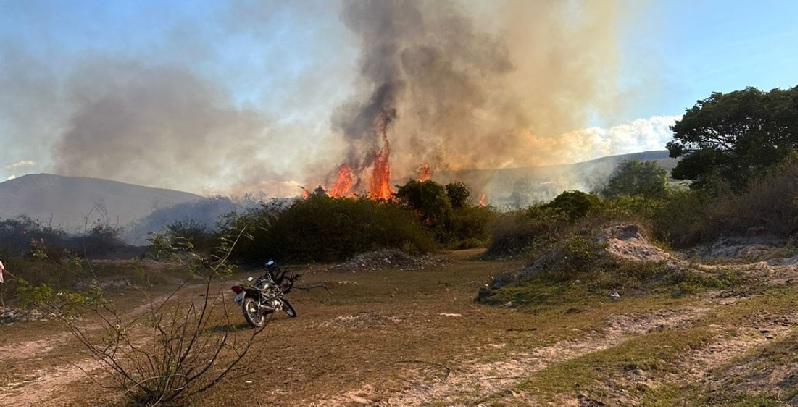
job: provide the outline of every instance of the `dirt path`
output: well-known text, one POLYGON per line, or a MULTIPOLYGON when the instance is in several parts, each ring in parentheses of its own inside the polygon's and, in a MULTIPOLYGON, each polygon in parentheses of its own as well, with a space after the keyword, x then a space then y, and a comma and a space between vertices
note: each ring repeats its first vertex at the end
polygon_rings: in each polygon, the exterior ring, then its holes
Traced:
MULTIPOLYGON (((617 315, 610 319, 602 332, 591 332, 581 338, 562 341, 525 352, 508 353, 505 359, 488 363, 481 362, 477 359, 457 361, 458 368, 439 367, 448 371, 438 382, 418 382, 376 404, 382 406, 403 406, 435 403, 450 406, 478 405, 480 399, 499 394, 505 395, 504 400, 519 404, 534 405, 534 401, 509 390, 521 381, 551 365, 621 345, 632 337, 645 334, 653 329, 676 329, 689 325, 713 308, 686 308, 663 310, 642 314, 617 315)), ((360 389, 347 392, 334 398, 314 401, 311 406, 341 406, 351 404, 373 404, 371 400, 380 398, 373 394, 373 387, 366 385, 360 389)))
MULTIPOLYGON (((361 405, 384 406, 433 405, 460 406, 482 406, 485 399, 515 405, 535 406, 541 403, 532 396, 511 389, 549 366, 619 346, 631 339, 656 331, 689 329, 695 322, 720 308, 735 303, 727 298, 712 297, 702 302, 699 306, 659 310, 647 313, 636 313, 616 315, 608 319, 603 330, 590 332, 579 338, 560 341, 551 345, 535 348, 525 352, 509 352, 500 360, 485 362, 481 360, 480 350, 476 349, 461 360, 455 360, 446 365, 425 364, 422 360, 408 366, 408 370, 415 370, 404 389, 389 395, 381 394, 371 384, 324 399, 309 401, 310 406, 342 406, 361 405)), ((690 351, 677 361, 676 369, 684 374, 667 378, 671 382, 685 385, 695 382, 706 382, 712 380, 708 372, 726 364, 758 347, 771 341, 777 341, 794 331, 798 316, 752 321, 752 326, 740 326, 736 336, 718 335, 714 341, 699 349, 690 351)), ((653 389, 663 382, 649 379, 643 371, 635 370, 626 378, 628 386, 644 384, 653 389)), ((639 401, 629 397, 625 392, 609 388, 604 391, 620 405, 637 405, 639 401)), ((589 400, 577 398, 558 399, 558 405, 569 406, 590 405, 589 400)), ((504 344, 494 344, 495 348, 503 348, 504 344)), ((719 332, 726 327, 712 327, 719 332)))
MULTIPOLYGON (((0 406, 13 405, 25 406, 34 405, 45 407, 63 406, 64 402, 57 394, 77 382, 94 383, 93 377, 103 373, 98 370, 103 367, 100 361, 89 355, 86 350, 70 332, 63 332, 50 335, 46 338, 15 343, 0 347, 0 362, 40 361, 47 358, 51 361, 47 367, 30 370, 16 380, 11 381, 0 389, 0 406), (52 352, 65 346, 76 350, 71 357, 53 357, 52 352)), ((147 312, 151 304, 160 304, 168 298, 169 293, 154 298, 138 306, 125 314, 124 318, 133 318, 147 312)), ((100 323, 87 323, 79 328, 82 333, 89 335, 106 327, 100 323)))
MULTIPOLYGON (((747 299, 743 296, 729 296, 713 292, 697 306, 656 311, 649 313, 616 315, 605 321, 605 328, 599 332, 593 331, 581 337, 526 351, 509 353, 501 360, 488 363, 480 362, 478 350, 472 351, 472 358, 454 361, 451 366, 437 366, 446 372, 435 381, 423 380, 430 366, 418 366, 416 376, 420 378, 399 392, 387 396, 379 394, 371 384, 330 398, 314 401, 311 405, 318 406, 362 404, 385 406, 436 404, 452 406, 482 405, 480 401, 490 397, 496 397, 512 405, 537 405, 539 401, 512 390, 515 386, 551 365, 619 346, 632 338, 644 335, 654 330, 671 330, 688 329, 696 321, 720 308, 747 299)), ((714 340, 705 346, 690 351, 677 361, 676 368, 683 375, 667 378, 670 382, 687 385, 693 382, 707 382, 712 380, 709 372, 734 360, 771 341, 778 341, 794 331, 794 326, 798 325, 798 314, 756 321, 751 321, 749 325, 734 327, 736 334, 732 336, 724 335, 722 331, 730 327, 713 326, 714 340)), ((672 267, 692 268, 707 271, 723 269, 742 272, 751 277, 761 278, 764 284, 783 285, 798 279, 798 257, 772 259, 741 264, 712 265, 692 264, 660 249, 647 241, 637 226, 622 226, 608 229, 606 237, 609 252, 624 259, 634 261, 665 261, 672 267)), ((609 388, 603 391, 621 405, 635 405, 637 401, 621 392, 609 388)), ((626 380, 655 387, 662 383, 649 380, 644 373, 637 370, 626 380)), ((589 400, 576 398, 559 400, 560 405, 591 405, 589 400)))

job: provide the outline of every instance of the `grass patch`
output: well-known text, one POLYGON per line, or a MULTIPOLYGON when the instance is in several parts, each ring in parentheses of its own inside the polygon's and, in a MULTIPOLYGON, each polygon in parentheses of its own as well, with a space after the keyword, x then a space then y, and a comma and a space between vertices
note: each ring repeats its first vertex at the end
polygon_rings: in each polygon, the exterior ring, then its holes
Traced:
MULTIPOLYGON (((589 354, 552 365, 517 386, 518 391, 533 394, 539 401, 555 403, 561 395, 586 392, 592 398, 601 400, 607 396, 603 386, 625 386, 614 382, 633 372, 643 372, 650 376, 661 376, 679 373, 672 361, 687 351, 701 347, 712 337, 712 333, 703 329, 694 330, 653 332, 627 341, 618 346, 589 354)), ((648 386, 637 385, 625 389, 630 397, 639 397, 649 391, 648 386)))

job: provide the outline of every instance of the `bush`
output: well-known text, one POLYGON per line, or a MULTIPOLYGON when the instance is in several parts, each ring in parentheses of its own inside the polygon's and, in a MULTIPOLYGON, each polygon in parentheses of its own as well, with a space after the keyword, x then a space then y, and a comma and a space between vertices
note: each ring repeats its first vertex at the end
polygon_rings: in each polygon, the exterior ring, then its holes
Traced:
POLYGON ((747 236, 765 234, 786 238, 798 232, 798 185, 795 181, 798 176, 798 164, 787 164, 778 169, 754 180, 740 193, 735 193, 727 188, 719 188, 710 192, 702 191, 682 191, 676 192, 656 206, 649 216, 656 237, 677 248, 683 248, 711 241, 722 236, 747 236))
POLYGON ((370 200, 366 198, 333 198, 321 195, 312 195, 308 199, 296 202, 287 209, 278 213, 270 213, 270 220, 251 215, 247 221, 257 223, 257 227, 251 229, 255 238, 250 242, 246 251, 235 252, 237 258, 250 262, 262 262, 270 258, 283 262, 342 261, 360 253, 386 248, 397 248, 411 254, 429 253, 436 249, 436 244, 432 236, 415 218, 411 212, 391 202, 370 200))
POLYGON ((649 161, 627 160, 620 164, 612 173, 609 180, 605 186, 601 188, 599 192, 602 197, 609 198, 615 198, 623 196, 642 196, 650 198, 661 198, 666 196, 668 192, 667 183, 667 171, 654 161, 649 161))
POLYGON ((536 262, 535 266, 539 267, 539 274, 552 281, 561 282, 574 280, 587 273, 591 274, 617 268, 618 263, 603 253, 604 246, 593 234, 586 233, 574 234, 565 239, 554 242, 547 254, 536 262))
POLYGON ((460 249, 478 247, 484 247, 488 242, 490 238, 488 226, 496 215, 493 209, 486 207, 464 206, 455 209, 445 228, 446 236, 442 240, 448 247, 460 249))
POLYGON ((545 244, 556 238, 562 226, 566 223, 564 220, 539 206, 501 214, 495 217, 489 226, 490 240, 484 257, 489 259, 515 256, 527 253, 531 248, 545 244))
POLYGON ((560 215, 570 222, 586 217, 589 213, 600 209, 603 201, 597 196, 579 191, 565 191, 556 197, 550 202, 542 205, 543 209, 560 215))
POLYGON ((577 221, 583 220, 589 215, 600 215, 603 207, 602 200, 596 196, 576 191, 568 191, 559 195, 551 202, 530 207, 525 210, 514 211, 497 216, 489 227, 490 237, 488 248, 485 254, 485 258, 498 258, 523 254, 536 247, 545 247, 551 242, 563 237, 577 221))
POLYGON ((170 240, 170 244, 175 247, 180 247, 204 253, 211 253, 218 244, 217 236, 205 225, 193 220, 186 220, 184 221, 177 221, 169 224, 166 228, 165 236, 170 240))
POLYGON ((113 251, 126 246, 120 237, 120 229, 103 223, 96 224, 81 234, 68 234, 62 230, 56 229, 49 226, 44 226, 24 215, 15 219, 8 219, 0 222, 0 253, 9 256, 24 256, 33 257, 36 253, 46 254, 49 259, 58 261, 62 258, 68 258, 75 254, 85 257, 103 257, 113 251))

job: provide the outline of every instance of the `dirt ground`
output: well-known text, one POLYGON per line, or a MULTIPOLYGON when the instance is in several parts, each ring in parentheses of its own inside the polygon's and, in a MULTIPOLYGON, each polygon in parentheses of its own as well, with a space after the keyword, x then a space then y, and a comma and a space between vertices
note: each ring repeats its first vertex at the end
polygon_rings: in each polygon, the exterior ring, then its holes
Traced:
MULTIPOLYGON (((624 295, 531 308, 485 306, 475 303, 476 292, 494 275, 524 268, 522 261, 477 261, 478 250, 451 252, 429 261, 397 265, 398 258, 361 258, 344 266, 308 266, 296 270, 304 273, 302 283, 315 289, 296 290, 289 295, 300 316, 292 320, 283 315, 274 319, 259 338, 244 376, 236 375, 190 403, 197 406, 224 406, 232 404, 295 406, 431 406, 550 405, 583 406, 652 404, 652 394, 668 395, 667 389, 692 388, 709 393, 726 384, 721 377, 754 365, 761 374, 752 377, 741 371, 733 385, 756 391, 772 387, 771 397, 785 405, 798 405, 779 385, 798 375, 791 365, 763 368, 749 357, 793 336, 798 318, 798 308, 769 297, 769 286, 791 293, 798 281, 798 257, 774 257, 753 261, 700 259, 666 252, 647 241, 641 231, 627 225, 606 231, 609 253, 636 261, 668 261, 676 267, 690 267, 711 273, 723 267, 745 273, 760 282, 754 288, 713 290, 686 297, 628 298, 624 295), (634 356, 639 343, 668 348, 670 341, 695 332, 702 339, 667 359, 641 363, 634 356), (586 382, 578 379, 585 369, 598 369, 600 379, 586 382), (619 369, 600 368, 609 360, 626 360, 619 369)), ((34 321, 0 325, 0 405, 79 406, 119 404, 120 396, 98 386, 98 365, 56 321, 34 321)), ((120 300, 128 304, 131 313, 140 312, 143 299, 120 290, 120 300)), ((232 300, 226 288, 247 276, 242 273, 216 286, 227 302, 232 300)))

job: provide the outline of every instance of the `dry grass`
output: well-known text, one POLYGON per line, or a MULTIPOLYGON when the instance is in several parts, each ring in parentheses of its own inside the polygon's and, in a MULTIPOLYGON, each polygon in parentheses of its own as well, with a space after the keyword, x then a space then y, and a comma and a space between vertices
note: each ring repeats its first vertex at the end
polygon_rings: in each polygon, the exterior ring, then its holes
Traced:
MULTIPOLYGON (((475 304, 476 291, 494 275, 523 267, 518 261, 474 261, 477 251, 448 252, 448 261, 433 267, 409 271, 389 269, 346 273, 321 271, 324 267, 305 268, 302 286, 324 284, 328 289, 295 290, 289 296, 300 316, 293 320, 281 315, 272 320, 240 371, 192 402, 197 407, 237 404, 283 406, 427 405, 432 406, 467 405, 521 406, 530 405, 576 405, 599 401, 611 405, 697 405, 717 399, 719 405, 732 405, 737 386, 713 386, 721 377, 734 378, 751 400, 784 401, 795 393, 789 369, 776 372, 785 384, 772 394, 736 366, 755 366, 760 370, 775 371, 775 365, 792 360, 798 297, 792 285, 701 294, 676 298, 661 293, 613 300, 603 296, 584 296, 520 309, 475 304)), ((0 327, 0 405, 24 400, 44 406, 105 405, 119 401, 119 397, 107 393, 73 366, 91 367, 78 345, 53 322, 29 322, 0 327), (25 349, 26 358, 14 357, 25 349)), ((132 291, 118 290, 115 295, 132 309, 143 300, 132 291)), ((222 292, 249 273, 243 272, 218 285, 222 292)))

